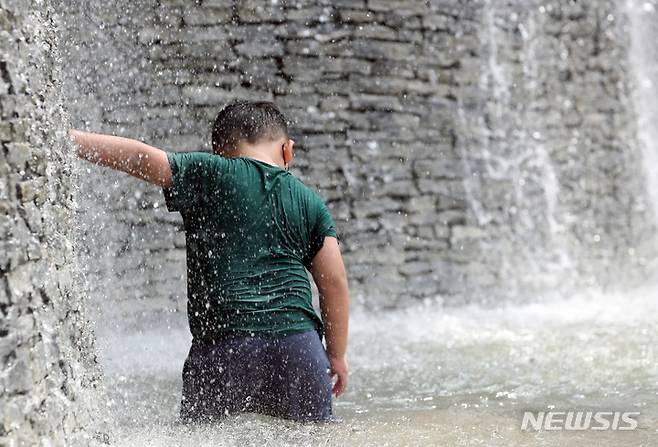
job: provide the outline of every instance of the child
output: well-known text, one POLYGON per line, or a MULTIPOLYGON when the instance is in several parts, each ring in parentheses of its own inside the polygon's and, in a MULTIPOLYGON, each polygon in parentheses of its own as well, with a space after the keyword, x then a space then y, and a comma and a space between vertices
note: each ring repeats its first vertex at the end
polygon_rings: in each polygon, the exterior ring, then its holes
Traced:
POLYGON ((183 369, 183 387, 180 418, 182 422, 209 422, 237 412, 249 411, 301 421, 334 421, 331 405, 332 392, 338 397, 347 387, 348 288, 346 274, 332 217, 321 198, 287 170, 294 153, 285 118, 271 101, 235 101, 220 111, 213 126, 212 143, 213 152, 166 152, 133 139, 70 130, 69 135, 76 144, 76 155, 88 161, 122 171, 163 188, 167 210, 181 212, 186 236, 187 266, 188 318, 193 341, 183 369), (321 320, 313 309, 311 287, 305 267, 310 271, 320 293, 321 320), (321 343, 324 335, 326 350, 321 343))

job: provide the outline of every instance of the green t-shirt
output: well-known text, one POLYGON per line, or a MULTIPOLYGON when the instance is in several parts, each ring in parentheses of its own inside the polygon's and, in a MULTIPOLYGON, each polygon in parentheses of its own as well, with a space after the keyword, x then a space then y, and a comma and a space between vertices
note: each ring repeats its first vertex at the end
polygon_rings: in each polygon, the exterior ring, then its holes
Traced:
POLYGON ((321 197, 288 171, 280 167, 247 157, 228 158, 204 152, 167 152, 172 173, 172 186, 163 190, 167 210, 181 212, 186 233, 188 314, 191 333, 195 339, 210 341, 229 334, 285 335, 316 329, 322 340, 324 333, 323 323, 312 306, 312 292, 306 269, 323 244, 325 235, 338 238, 331 215, 321 197))

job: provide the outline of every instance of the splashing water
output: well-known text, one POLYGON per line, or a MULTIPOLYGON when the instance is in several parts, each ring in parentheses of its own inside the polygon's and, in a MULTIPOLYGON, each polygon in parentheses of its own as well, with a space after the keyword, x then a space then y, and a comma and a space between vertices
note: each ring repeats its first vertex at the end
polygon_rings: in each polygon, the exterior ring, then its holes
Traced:
POLYGON ((116 425, 112 440, 118 445, 263 445, 427 445, 553 445, 558 440, 565 445, 582 445, 583 441, 627 445, 658 440, 655 427, 658 420, 658 353, 654 342, 658 336, 658 303, 653 298, 658 288, 645 288, 618 295, 588 293, 565 298, 555 297, 532 304, 487 308, 475 304, 454 309, 427 305, 390 312, 375 313, 357 312, 352 316, 350 354, 351 380, 349 392, 334 401, 334 413, 344 421, 333 425, 305 425, 248 413, 229 417, 225 422, 212 426, 189 428, 176 424, 180 395, 182 367, 191 339, 183 321, 175 318, 166 323, 124 322, 121 326, 99 328, 99 349, 107 380, 109 415, 116 425), (552 408, 639 411, 639 428, 632 432, 528 432, 519 430, 522 410, 545 411, 552 408))
MULTIPOLYGON (((183 314, 173 314, 163 321, 99 321, 96 328, 100 360, 105 372, 107 420, 112 422, 111 439, 115 445, 135 446, 194 445, 521 445, 577 445, 590 444, 633 445, 656 442, 658 406, 658 356, 653 346, 658 334, 658 304, 652 299, 658 287, 615 294, 597 293, 547 296, 539 303, 530 295, 526 305, 510 304, 495 308, 476 305, 448 308, 420 305, 386 313, 357 312, 352 316, 349 360, 351 368, 350 388, 344 396, 334 401, 334 411, 344 422, 330 425, 304 425, 252 414, 235 416, 216 426, 188 428, 176 424, 181 388, 181 371, 191 340, 183 314), (632 432, 521 432, 521 411, 551 408, 641 411, 639 429, 632 432)), ((494 97, 487 117, 493 124, 479 123, 483 136, 475 154, 464 153, 468 199, 479 225, 489 224, 496 216, 486 205, 484 190, 501 183, 518 218, 519 233, 530 238, 526 245, 554 249, 555 272, 532 268, 547 265, 532 258, 544 256, 534 251, 524 258, 513 250, 518 265, 526 264, 530 276, 541 278, 553 274, 558 278, 574 264, 563 235, 565 219, 558 206, 559 186, 548 145, 542 144, 542 128, 524 115, 510 95, 512 81, 497 43, 498 35, 495 2, 487 1, 483 43, 489 57, 483 61, 481 84, 494 97), (521 183, 541 184, 541 206, 520 187, 521 183), (507 146, 506 134, 512 135, 516 144, 507 146)), ((519 8, 527 17, 521 52, 524 89, 531 93, 536 86, 540 41, 536 39, 539 13, 534 13, 519 8)), ((95 232, 100 233, 109 228, 103 215, 91 211, 87 219, 102 222, 95 232)), ((120 186, 109 173, 103 180, 108 186, 98 190, 119 192, 120 186)), ((111 271, 117 260, 112 256, 98 269, 111 271)), ((117 286, 114 276, 104 278, 108 291, 117 286)), ((658 136, 647 135, 646 141, 658 141, 658 136)), ((508 268, 512 276, 520 273, 513 268, 508 268)), ((142 198, 139 192, 134 197, 137 204, 142 198)), ((458 111, 465 122, 464 109, 458 111)))

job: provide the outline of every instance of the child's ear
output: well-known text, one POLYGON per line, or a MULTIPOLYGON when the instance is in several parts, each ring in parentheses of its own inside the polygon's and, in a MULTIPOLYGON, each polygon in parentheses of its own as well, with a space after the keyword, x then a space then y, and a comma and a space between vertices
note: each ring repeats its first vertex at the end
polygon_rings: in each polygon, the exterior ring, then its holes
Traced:
POLYGON ((284 144, 284 152, 283 154, 285 163, 289 163, 292 160, 293 156, 293 152, 292 148, 294 143, 294 141, 289 139, 287 143, 288 144, 284 144))

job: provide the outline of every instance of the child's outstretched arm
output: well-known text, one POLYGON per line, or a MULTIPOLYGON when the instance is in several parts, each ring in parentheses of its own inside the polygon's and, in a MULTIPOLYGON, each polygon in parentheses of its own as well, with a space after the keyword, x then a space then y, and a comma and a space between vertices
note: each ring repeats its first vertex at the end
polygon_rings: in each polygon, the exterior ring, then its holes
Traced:
POLYGON ((347 275, 336 237, 326 236, 323 245, 313 259, 310 270, 320 294, 320 304, 323 321, 325 325, 325 336, 327 347, 327 352, 331 367, 331 374, 337 376, 337 380, 334 385, 333 390, 337 397, 343 393, 347 387, 348 381, 348 366, 346 358, 346 353, 348 341, 349 299, 347 275))
POLYGON ((166 152, 139 141, 127 138, 109 135, 86 132, 74 129, 69 129, 69 136, 76 144, 76 155, 83 159, 102 166, 125 172, 138 178, 165 188, 170 188, 172 174, 166 152))

